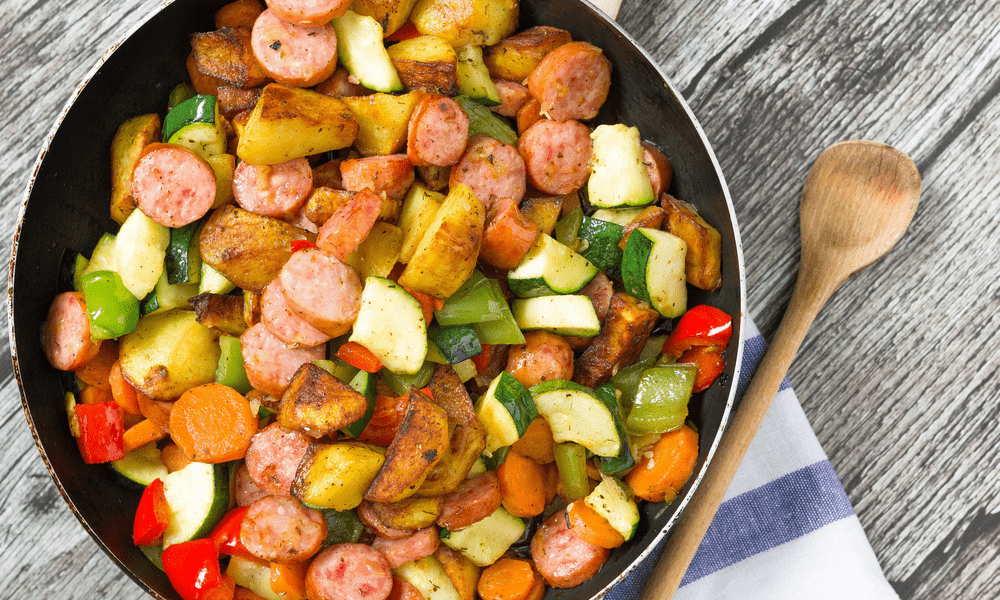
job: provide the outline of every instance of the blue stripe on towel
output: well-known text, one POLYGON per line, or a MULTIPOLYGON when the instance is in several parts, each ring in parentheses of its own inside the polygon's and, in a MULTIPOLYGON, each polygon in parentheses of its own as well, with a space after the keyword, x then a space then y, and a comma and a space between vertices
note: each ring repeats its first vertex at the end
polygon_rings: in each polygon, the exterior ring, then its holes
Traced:
MULTIPOLYGON (((767 348, 767 344, 762 335, 759 334, 745 340, 743 362, 737 387, 737 398, 741 398, 767 348)), ((782 391, 791 387, 789 382, 786 377, 781 383, 778 392, 782 391)))
POLYGON ((686 585, 745 559, 800 537, 828 524, 855 514, 839 480, 828 461, 822 460, 722 503, 681 584, 686 585))

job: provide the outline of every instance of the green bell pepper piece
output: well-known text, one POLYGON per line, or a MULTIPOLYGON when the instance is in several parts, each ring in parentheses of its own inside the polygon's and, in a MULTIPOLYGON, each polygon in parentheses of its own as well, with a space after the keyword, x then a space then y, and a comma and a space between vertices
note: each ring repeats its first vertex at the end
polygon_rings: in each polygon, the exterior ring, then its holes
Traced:
POLYGON ((132 331, 136 328, 139 318, 139 302, 124 285, 120 276, 114 271, 101 270, 90 273, 81 280, 91 326, 91 334, 94 339, 110 339, 119 337, 132 331))
POLYGON ((226 335, 220 335, 219 342, 221 351, 216 373, 216 382, 231 387, 242 394, 247 394, 253 387, 248 380, 242 355, 240 338, 226 335))
POLYGON ((334 544, 358 542, 364 530, 364 526, 354 510, 339 511, 322 507, 321 511, 327 524, 327 536, 323 544, 324 548, 334 544))
POLYGON ((571 442, 566 443, 555 443, 554 448, 555 460, 560 478, 567 498, 570 502, 587 496, 591 492, 587 476, 586 461, 586 449, 581 445, 571 442))
POLYGON ((436 366, 433 362, 426 361, 416 373, 407 375, 397 374, 383 368, 378 373, 384 382, 399 396, 409 395, 411 387, 423 388, 427 386, 432 376, 436 366))
POLYGON ((192 85, 186 82, 182 82, 173 88, 168 99, 168 111, 172 109, 179 104, 195 96, 196 92, 192 85))
POLYGON ((689 364, 675 364, 651 367, 644 371, 639 379, 634 400, 626 422, 626 429, 634 434, 667 432, 683 425, 688 413, 687 405, 692 393, 696 371, 696 366, 689 364))

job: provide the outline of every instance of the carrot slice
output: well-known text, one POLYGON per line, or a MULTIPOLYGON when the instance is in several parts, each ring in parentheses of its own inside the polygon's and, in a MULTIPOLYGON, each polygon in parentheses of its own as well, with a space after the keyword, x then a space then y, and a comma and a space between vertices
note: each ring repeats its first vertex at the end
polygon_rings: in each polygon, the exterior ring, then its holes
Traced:
POLYGON ((109 390, 89 385, 82 389, 78 397, 78 402, 81 404, 98 404, 108 402, 113 400, 113 396, 109 390))
POLYGON ((635 496, 651 502, 672 501, 693 472, 698 456, 698 434, 685 425, 677 429, 663 434, 653 446, 643 454, 638 463, 625 477, 625 482, 634 489, 635 496))
POLYGON ((235 588, 233 600, 265 600, 263 597, 248 589, 240 586, 236 586, 235 588))
POLYGON ((523 435, 513 444, 511 449, 541 464, 547 464, 555 461, 553 434, 550 427, 544 417, 539 416, 533 420, 523 435))
POLYGON ((190 460, 201 462, 218 463, 244 458, 250 439, 257 432, 258 421, 245 397, 232 388, 218 383, 212 383, 189 389, 176 401, 170 413, 169 424, 172 439, 190 460))
POLYGON ((544 466, 512 450, 497 470, 501 491, 503 506, 512 514, 519 517, 530 517, 540 515, 544 511, 546 496, 546 472, 544 466))
POLYGON ((117 342, 113 340, 105 340, 101 345, 98 354, 86 364, 76 371, 77 376, 88 385, 97 387, 106 390, 110 390, 109 377, 112 366, 117 363, 118 359, 119 349, 117 342))
POLYGON ((309 562, 303 562, 288 564, 282 564, 270 562, 271 574, 270 586, 272 591, 284 600, 306 600, 305 577, 309 562))
POLYGON ((482 571, 477 587, 477 591, 483 600, 527 600, 535 584, 535 573, 529 561, 509 558, 502 558, 482 571))
POLYGON ((547 587, 544 580, 540 574, 535 573, 535 582, 528 596, 525 600, 542 600, 545 594, 547 587))
POLYGON ((571 503, 566 507, 567 520, 571 531, 579 538, 591 544, 609 549, 621 546, 624 542, 624 537, 609 524, 607 520, 591 508, 581 499, 571 503))
POLYGON ((162 462, 170 473, 180 470, 187 466, 192 462, 175 443, 170 443, 163 447, 160 457, 162 462))
POLYGON ((419 292, 406 289, 406 291, 418 301, 421 307, 425 321, 425 325, 429 326, 434 315, 435 299, 429 295, 419 292))
POLYGON ((116 361, 112 366, 109 372, 108 379, 110 389, 114 399, 119 405, 125 413, 130 414, 137 415, 141 414, 137 398, 135 389, 124 377, 121 369, 120 362, 116 361))
POLYGON ((166 433, 154 423, 148 419, 144 419, 126 430, 123 435, 124 451, 126 454, 150 442, 154 442, 166 437, 166 433))

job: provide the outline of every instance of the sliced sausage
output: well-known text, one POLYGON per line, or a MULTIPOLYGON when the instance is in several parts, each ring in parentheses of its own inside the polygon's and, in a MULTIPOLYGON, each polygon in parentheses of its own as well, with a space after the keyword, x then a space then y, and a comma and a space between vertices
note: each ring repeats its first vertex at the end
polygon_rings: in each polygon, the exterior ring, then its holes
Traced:
POLYGON ((326 355, 326 348, 325 344, 310 348, 291 348, 272 334, 263 323, 257 323, 248 329, 241 337, 242 352, 248 379, 253 387, 269 395, 280 397, 291 381, 298 368, 304 363, 324 359, 326 355))
POLYGON ((308 26, 320 26, 328 23, 333 19, 344 15, 351 4, 351 0, 267 0, 267 4, 270 10, 274 12, 277 17, 289 23, 308 26))
POLYGON ((349 331, 357 316, 362 288, 358 275, 353 269, 331 255, 317 248, 307 248, 294 253, 282 268, 278 276, 281 282, 286 303, 293 311, 319 330, 334 338, 349 331))
POLYGON ((324 343, 329 340, 330 336, 318 330, 292 311, 285 302, 284 295, 280 280, 276 278, 265 289, 261 297, 261 320, 273 335, 288 345, 299 347, 313 347, 324 343))
POLYGON ((508 352, 508 361, 506 370, 526 387, 545 381, 558 380, 572 380, 574 366, 572 350, 564 338, 549 332, 537 330, 525 332, 525 344, 511 345, 508 352))
POLYGON ((211 209, 216 193, 216 181, 214 172, 207 162, 191 150, 177 145, 154 143, 144 147, 131 176, 130 191, 140 209, 148 217, 160 225, 173 228, 183 226, 198 220, 211 209))
POLYGON ((342 183, 345 190, 357 192, 367 188, 378 194, 385 192, 387 198, 394 201, 401 200, 406 194, 415 177, 413 165, 409 161, 406 155, 397 154, 385 156, 375 156, 344 160, 341 164, 342 183))
POLYGON ((266 72, 277 82, 289 86, 310 87, 324 81, 332 75, 337 65, 337 37, 332 25, 308 26, 292 24, 281 19, 273 9, 267 9, 256 20, 252 31, 251 45, 254 56, 266 72))
POLYGON ((309 600, 386 600, 393 589, 393 577, 386 559, 378 550, 364 544, 350 543, 330 545, 316 556, 306 572, 306 592, 309 600))
POLYGON ((544 118, 540 111, 542 106, 536 99, 532 98, 518 111, 516 118, 517 122, 518 135, 521 135, 534 124, 544 118))
POLYGON ((283 219, 296 213, 304 203, 313 187, 312 170, 306 158, 298 158, 275 165, 252 165, 243 161, 235 168, 233 183, 233 194, 237 204, 246 210, 261 215, 283 219))
POLYGON ((592 150, 591 132, 587 126, 575 120, 557 121, 541 120, 529 128, 518 140, 518 149, 525 161, 528 179, 533 186, 544 193, 556 196, 569 194, 580 189, 589 177, 589 166, 592 150))
POLYGON ((271 495, 267 491, 260 488, 253 480, 245 463, 239 466, 234 476, 235 499, 237 506, 248 506, 252 504, 263 497, 271 495))
POLYGON ((476 134, 470 138, 465 151, 458 163, 452 169, 449 182, 452 187, 460 183, 468 186, 487 209, 499 198, 510 198, 518 202, 523 198, 526 190, 526 170, 524 160, 515 148, 483 134, 476 134))
POLYGON ((376 538, 371 546, 380 551, 385 557, 391 568, 396 568, 403 564, 421 559, 431 555, 435 552, 440 544, 440 540, 437 527, 431 526, 417 531, 406 537, 395 539, 376 538))
POLYGON ((310 445, 310 438, 300 431, 286 428, 275 421, 252 436, 245 458, 245 463, 251 478, 257 486, 273 495, 289 496, 292 483, 295 477, 297 469, 310 445))
POLYGON ((609 550, 589 543, 579 538, 570 530, 566 521, 565 511, 559 511, 548 518, 539 528, 532 538, 530 546, 531 556, 538 571, 549 585, 556 588, 570 588, 578 586, 596 575, 611 554, 609 550))
POLYGON ((521 108, 532 98, 530 92, 526 86, 518 82, 499 79, 493 79, 493 82, 497 89, 500 97, 501 102, 500 106, 491 107, 491 110, 501 115, 512 118, 516 117, 521 108))
POLYGON ((442 512, 436 523, 452 532, 469 526, 489 516, 499 508, 502 502, 502 496, 496 471, 487 471, 486 473, 467 479, 454 491, 444 496, 443 501, 442 512))
POLYGON ((84 294, 80 292, 64 292, 55 297, 48 313, 47 318, 42 330, 42 344, 46 356, 53 367, 60 370, 69 371, 83 367, 99 353, 102 341, 91 339, 90 323, 84 294))
POLYGON ((643 148, 643 162, 646 167, 655 198, 659 198, 661 194, 669 189, 672 180, 673 170, 672 165, 668 158, 656 146, 644 140, 641 144, 643 148))
POLYGON ((370 532, 379 538, 392 539, 397 539, 406 537, 412 534, 415 530, 407 530, 388 527, 382 522, 369 501, 363 499, 357 510, 358 517, 370 532))
POLYGON ((342 261, 346 260, 369 234, 379 215, 382 203, 382 199, 369 189, 364 189, 356 194, 334 212, 319 229, 316 242, 317 246, 342 261))
POLYGON ((407 142, 407 155, 412 165, 445 167, 455 164, 461 157, 468 140, 470 123, 468 116, 460 105, 450 98, 436 94, 427 94, 417 104, 408 123, 407 142))
POLYGON ((479 260, 503 270, 510 270, 516 267, 534 242, 538 234, 538 227, 534 222, 522 214, 516 202, 511 199, 502 199, 495 202, 489 211, 480 249, 479 260))
POLYGON ((320 511, 303 506, 298 500, 289 496, 268 496, 255 502, 248 507, 240 528, 240 540, 250 553, 263 560, 285 564, 304 561, 318 552, 327 536, 326 520, 320 511))
POLYGON ((352 97, 372 95, 376 92, 359 84, 356 78, 353 78, 344 66, 338 66, 331 77, 320 83, 313 88, 317 92, 330 96, 339 98, 344 97, 352 97))
POLYGON ((580 294, 588 297, 592 302, 599 321, 603 324, 609 310, 611 299, 614 293, 613 282, 605 275, 603 271, 599 271, 592 281, 580 291, 580 294))
POLYGON ((393 580, 393 588, 388 600, 425 600, 424 597, 418 589, 408 582, 394 575, 393 580))
POLYGON ((595 117, 606 100, 610 87, 611 65, 600 48, 586 42, 570 42, 559 47, 547 54, 527 78, 527 85, 533 96, 540 102, 542 114, 553 120, 560 121, 571 119, 586 120, 595 117))

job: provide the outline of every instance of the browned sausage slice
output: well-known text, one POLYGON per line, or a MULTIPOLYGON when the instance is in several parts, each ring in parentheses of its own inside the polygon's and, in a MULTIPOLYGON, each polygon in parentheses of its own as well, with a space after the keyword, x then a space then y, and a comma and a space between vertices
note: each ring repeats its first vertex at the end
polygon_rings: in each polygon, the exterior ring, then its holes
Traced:
POLYGON ((216 183, 214 172, 205 160, 187 148, 171 144, 153 143, 144 148, 133 171, 130 183, 130 191, 143 213, 158 224, 168 227, 180 227, 198 220, 210 210, 215 199, 216 183))
POLYGON ((282 268, 278 276, 289 308, 319 330, 334 338, 350 330, 360 308, 361 284, 356 272, 333 256, 317 248, 307 248, 294 253, 282 268))
POLYGON ((406 537, 395 539, 376 538, 372 546, 383 554, 391 568, 396 568, 403 564, 421 559, 431 555, 435 552, 440 544, 440 540, 437 527, 431 526, 417 531, 406 537))
POLYGON ((237 506, 248 506, 260 499, 271 494, 257 486, 251 477, 245 463, 239 466, 234 477, 235 499, 237 506))
POLYGON ((643 162, 646 168, 653 189, 654 197, 658 198, 661 194, 669 189, 672 180, 673 170, 672 165, 668 158, 655 146, 648 142, 642 141, 643 153, 643 162))
POLYGON ((507 117, 514 118, 525 104, 532 98, 530 92, 526 86, 518 82, 500 79, 493 79, 493 82, 497 89, 501 100, 501 105, 493 107, 490 110, 507 117))
POLYGON ((338 66, 331 77, 317 85, 313 89, 318 92, 330 96, 339 98, 344 97, 354 97, 372 95, 375 91, 364 87, 358 83, 356 77, 352 82, 352 77, 344 66, 338 66))
POLYGON ((367 545, 354 543, 334 544, 318 554, 311 563, 306 574, 306 592, 309 600, 386 600, 393 589, 393 577, 386 559, 379 551, 367 545))
POLYGON ((369 234, 379 215, 382 202, 380 197, 367 188, 357 193, 335 211, 333 215, 319 228, 316 244, 339 260, 345 261, 369 234))
POLYGON ((267 496, 255 502, 248 507, 240 528, 240 540, 250 553, 263 560, 285 564, 304 561, 318 552, 327 536, 326 520, 320 511, 303 506, 299 501, 289 496, 267 496))
POLYGON ((314 347, 324 343, 329 340, 330 336, 318 330, 292 311, 285 302, 284 295, 280 280, 276 278, 265 289, 261 297, 261 317, 262 321, 272 334, 288 345, 300 347, 314 347))
POLYGON ((342 183, 345 190, 357 192, 367 188, 378 194, 384 192, 389 199, 395 201, 402 199, 415 179, 414 169, 406 155, 397 154, 385 156, 376 156, 344 160, 341 164, 342 183))
POLYGON ((517 123, 518 134, 521 135, 533 125, 544 118, 540 113, 541 106, 537 99, 531 98, 518 112, 516 117, 517 123))
POLYGON ((267 0, 268 7, 281 19, 289 23, 298 25, 317 26, 327 24, 333 19, 344 15, 351 4, 351 0, 267 0))
POLYGON ((547 54, 529 76, 527 82, 528 88, 541 105, 541 112, 552 120, 561 121, 571 119, 587 120, 595 117, 607 98, 610 87, 611 65, 600 49, 586 42, 570 42, 559 47, 547 54))
POLYGON ((273 9, 267 9, 257 18, 252 31, 251 46, 254 56, 263 68, 275 81, 288 86, 310 87, 323 81, 333 75, 337 62, 337 37, 332 25, 328 23, 318 26, 297 25, 282 20, 273 9))
POLYGON ((525 332, 525 344, 511 345, 508 352, 508 361, 506 370, 526 387, 545 381, 572 379, 574 366, 572 349, 563 337, 541 330, 525 332))
POLYGON ((460 105, 450 98, 435 94, 427 94, 417 104, 408 123, 407 144, 407 155, 412 165, 445 167, 455 164, 461 157, 468 140, 470 120, 460 105))
POLYGON ((578 586, 596 575, 611 554, 609 550, 589 543, 576 536, 567 525, 565 511, 559 511, 545 521, 532 538, 530 548, 532 558, 538 571, 549 585, 556 588, 570 588, 578 586))
POLYGON ((237 204, 246 210, 261 215, 282 219, 295 214, 304 203, 312 189, 312 170, 306 158, 298 158, 275 165, 252 165, 246 162, 241 162, 234 171, 233 192, 237 204))
POLYGON ((369 531, 378 538, 393 539, 397 539, 406 537, 412 534, 415 530, 406 530, 389 527, 384 524, 376 513, 369 501, 363 500, 357 508, 357 513, 359 518, 369 531))
POLYGON ((450 179, 451 187, 460 183, 468 186, 488 210, 498 198, 510 198, 517 202, 523 198, 526 190, 526 170, 524 160, 515 148, 483 134, 477 134, 471 137, 464 153, 458 163, 452 169, 450 179))
POLYGON ((84 296, 81 292, 64 292, 55 297, 50 307, 42 333, 43 348, 46 356, 53 367, 60 370, 69 371, 81 368, 98 354, 102 341, 91 339, 90 323, 84 296))
POLYGON ((588 297, 592 302, 599 320, 603 324, 609 310, 611 299, 614 293, 613 282, 600 270, 592 281, 580 290, 580 294, 588 297))
POLYGON ((580 189, 588 179, 592 147, 589 128, 578 121, 570 120, 559 122, 542 119, 529 128, 518 140, 518 149, 525 161, 528 177, 533 186, 544 193, 556 196, 569 194, 580 189))
POLYGON ((310 438, 298 430, 287 429, 278 423, 272 423, 252 436, 245 458, 245 464, 254 483, 262 489, 273 495, 289 496, 292 483, 295 477, 297 469, 309 447, 310 438))
POLYGON ((467 479, 454 491, 444 496, 441 514, 437 521, 440 526, 451 531, 459 530, 469 526, 489 516, 499 508, 502 502, 502 496, 496 471, 489 471, 478 476, 467 479))
POLYGON ((538 235, 538 226, 522 214, 516 202, 511 199, 501 199, 494 203, 489 212, 478 259, 488 264, 504 270, 514 269, 528 251, 538 235))
POLYGON ((304 363, 324 359, 326 355, 326 348, 325 344, 311 348, 290 348, 272 334, 263 323, 257 323, 246 331, 241 337, 242 352, 248 379, 253 387, 271 396, 280 397, 288 386, 298 368, 304 363))

